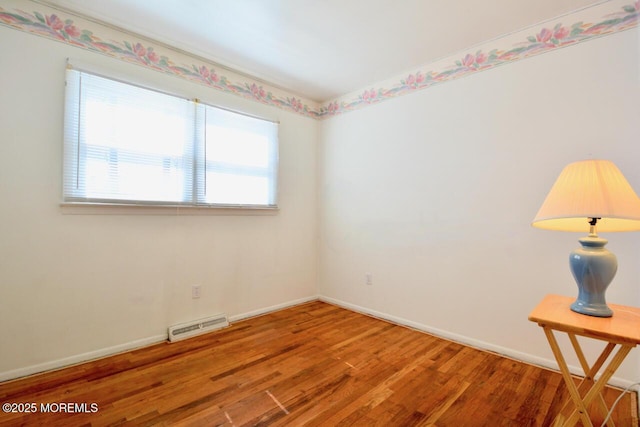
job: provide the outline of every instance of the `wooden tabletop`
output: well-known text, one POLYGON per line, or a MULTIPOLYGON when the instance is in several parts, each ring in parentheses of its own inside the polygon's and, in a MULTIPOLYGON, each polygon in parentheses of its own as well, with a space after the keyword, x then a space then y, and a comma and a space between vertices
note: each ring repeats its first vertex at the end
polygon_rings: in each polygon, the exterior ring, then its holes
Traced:
POLYGON ((612 342, 632 344, 640 344, 640 308, 611 304, 607 304, 614 312, 611 318, 603 318, 580 314, 570 310, 570 306, 576 298, 556 295, 547 295, 529 315, 529 320, 538 323, 540 326, 571 333, 612 342))

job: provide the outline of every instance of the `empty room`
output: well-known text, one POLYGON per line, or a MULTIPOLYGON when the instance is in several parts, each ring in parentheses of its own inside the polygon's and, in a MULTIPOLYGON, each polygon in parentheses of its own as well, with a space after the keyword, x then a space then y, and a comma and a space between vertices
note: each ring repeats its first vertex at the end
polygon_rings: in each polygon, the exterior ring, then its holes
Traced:
POLYGON ((640 2, 636 0, 492 1, 392 0, 0 0, 0 326, 0 425, 93 426, 124 425, 273 426, 637 426, 640 341, 640 2))

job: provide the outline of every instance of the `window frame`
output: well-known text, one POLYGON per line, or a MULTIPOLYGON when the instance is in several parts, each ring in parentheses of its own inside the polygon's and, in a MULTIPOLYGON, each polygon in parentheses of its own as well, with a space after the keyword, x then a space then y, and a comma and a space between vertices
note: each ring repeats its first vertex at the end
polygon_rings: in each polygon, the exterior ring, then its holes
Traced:
MULTIPOLYGON (((140 213, 163 213, 169 210, 200 214, 222 210, 236 213, 248 211, 260 212, 271 211, 278 211, 279 167, 279 122, 212 104, 202 102, 198 99, 177 95, 148 86, 113 77, 105 73, 68 64, 66 78, 64 126, 62 200, 60 205, 65 213, 83 213, 89 210, 93 213, 132 213, 134 209, 140 213), (75 88, 78 92, 73 94, 69 82, 70 71, 82 74, 94 75, 117 83, 147 90, 169 97, 178 98, 192 104, 194 109, 193 137, 191 141, 191 171, 190 184, 185 179, 185 190, 188 200, 180 201, 164 201, 87 197, 69 191, 69 180, 79 182, 79 175, 86 166, 81 160, 87 145, 81 141, 84 123, 80 123, 80 99, 81 87, 75 88), (270 154, 266 178, 269 190, 266 203, 214 203, 205 201, 206 189, 202 187, 203 182, 197 175, 207 173, 207 164, 217 160, 206 159, 206 123, 201 122, 209 109, 235 115, 245 120, 255 120, 272 127, 272 135, 267 138, 270 154), (75 97, 73 101, 79 105, 70 108, 69 96, 75 97), (68 115, 78 114, 76 126, 68 115)), ((245 176, 241 172, 236 176, 245 176)))

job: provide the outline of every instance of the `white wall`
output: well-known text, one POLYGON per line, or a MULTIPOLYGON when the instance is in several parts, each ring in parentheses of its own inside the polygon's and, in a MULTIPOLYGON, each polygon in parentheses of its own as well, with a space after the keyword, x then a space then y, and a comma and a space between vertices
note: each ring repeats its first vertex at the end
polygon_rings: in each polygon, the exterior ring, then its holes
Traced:
MULTIPOLYGON (((640 115, 640 83, 637 29, 528 59, 324 121, 321 128, 319 193, 320 225, 319 293, 329 300, 397 320, 473 344, 555 367, 542 331, 526 317, 546 293, 578 295, 568 265, 568 253, 578 245, 579 234, 543 231, 529 225, 560 171, 568 163, 590 157, 614 160, 638 192, 640 188, 638 119, 640 115), (365 273, 372 274, 373 286, 365 285, 365 273)), ((607 294, 611 303, 640 306, 640 234, 634 233, 603 235, 610 240, 608 248, 618 255, 619 271, 607 294)), ((640 360, 637 349, 617 374, 620 383, 640 379, 640 360)), ((589 356, 593 356, 596 346, 587 344, 589 356)))
POLYGON ((316 296, 316 221, 316 144, 319 122, 82 50, 0 26, 0 99, 0 308, 0 380, 89 357, 161 339, 169 325, 222 312, 234 317, 316 296), (270 215, 70 215, 60 210, 65 62, 68 57, 99 65, 173 92, 199 97, 203 101, 280 121, 280 212, 270 215), (202 299, 191 299, 191 284, 202 285, 202 299))
MULTIPOLYGON (((316 296, 316 279, 324 298, 524 359, 555 366, 541 330, 526 319, 529 312, 546 293, 575 295, 575 287, 567 266, 568 252, 577 246, 577 234, 540 231, 528 225, 564 164, 590 156, 613 159, 640 192, 638 128, 640 89, 637 29, 522 61, 323 121, 318 122, 14 30, 0 27, 0 200, 0 326, 0 380, 161 339, 168 325, 220 312, 239 316, 316 296), (70 215, 61 211, 62 124, 65 58, 77 58, 212 103, 280 121, 280 211, 275 215, 70 215), (204 294, 199 301, 190 298, 190 285, 202 284, 204 294), (373 274, 373 286, 365 286, 365 273, 373 274)), ((610 248, 619 256, 620 269, 608 295, 610 302, 640 306, 640 235, 630 233, 608 235, 610 248)), ((640 378, 640 357, 634 352, 618 373, 620 383, 640 378)))

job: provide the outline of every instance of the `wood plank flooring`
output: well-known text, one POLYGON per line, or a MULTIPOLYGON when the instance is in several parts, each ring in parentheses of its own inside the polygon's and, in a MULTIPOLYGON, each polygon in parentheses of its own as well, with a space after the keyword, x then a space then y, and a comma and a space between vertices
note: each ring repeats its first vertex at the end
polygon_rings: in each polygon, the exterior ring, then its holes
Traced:
MULTIPOLYGON (((0 413, 0 425, 95 426, 148 425, 221 426, 473 426, 548 426, 568 395, 560 374, 435 337, 321 302, 313 302, 239 322, 226 329, 177 343, 163 343, 61 370, 0 384, 0 402, 36 403, 38 413, 0 413), (40 404, 86 403, 88 407, 70 408, 91 411, 91 403, 98 405, 95 413, 42 413, 40 404)), ((627 393, 614 412, 615 423, 621 427, 638 425, 635 394, 627 393)), ((620 394, 619 390, 607 388, 604 396, 609 406, 620 394)))

